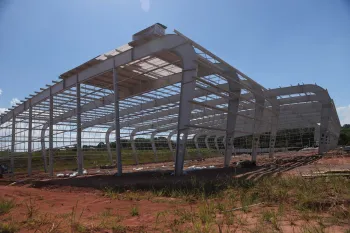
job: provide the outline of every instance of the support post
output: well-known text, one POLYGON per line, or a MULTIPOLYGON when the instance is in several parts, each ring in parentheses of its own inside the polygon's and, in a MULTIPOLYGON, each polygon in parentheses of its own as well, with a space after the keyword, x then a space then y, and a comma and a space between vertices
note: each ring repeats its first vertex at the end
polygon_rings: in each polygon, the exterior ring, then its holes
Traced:
POLYGON ((186 144, 189 130, 189 126, 191 117, 192 105, 189 101, 193 101, 195 91, 198 66, 196 62, 197 56, 192 45, 187 43, 182 45, 175 48, 174 52, 181 56, 182 60, 183 68, 181 84, 180 98, 178 119, 177 132, 177 144, 176 148, 175 169, 175 175, 179 176, 183 174, 183 170, 184 160, 186 152, 186 144))
POLYGON ((107 151, 110 164, 114 163, 113 162, 111 149, 110 140, 110 134, 112 131, 112 127, 113 129, 112 125, 107 131, 105 135, 105 139, 106 143, 107 151))
POLYGON ((54 99, 52 94, 51 91, 51 87, 50 89, 50 100, 49 117, 49 174, 52 178, 53 176, 53 162, 54 164, 53 157, 53 103, 54 99))
POLYGON ((157 160, 157 152, 154 138, 155 136, 158 132, 156 131, 154 132, 152 132, 150 142, 151 140, 151 144, 154 155, 154 162, 157 162, 158 158, 157 160))
POLYGON ((208 141, 211 136, 212 135, 208 134, 205 136, 205 144, 207 149, 210 150, 210 148, 209 141, 208 141))
POLYGON ((193 100, 195 88, 196 83, 195 78, 197 75, 197 65, 191 63, 191 67, 184 67, 182 80, 181 84, 180 101, 177 134, 176 159, 175 160, 175 175, 178 176, 182 175, 183 171, 183 167, 186 150, 186 144, 189 130, 188 126, 190 123, 192 105, 189 101, 193 100))
POLYGON ((320 131, 319 146, 319 154, 323 155, 323 154, 327 152, 329 148, 330 135, 329 128, 329 124, 331 108, 331 104, 330 103, 328 104, 322 104, 321 117, 320 131))
POLYGON ((175 157, 174 152, 172 145, 171 137, 176 133, 176 130, 174 130, 170 132, 167 138, 168 146, 171 153, 174 161, 175 161, 175 157))
POLYGON ((218 143, 218 138, 221 136, 217 135, 216 135, 214 139, 214 141, 215 147, 218 152, 220 152, 220 149, 218 143))
POLYGON ((30 103, 29 111, 29 115, 28 130, 28 161, 27 168, 28 176, 31 176, 32 174, 32 107, 30 103))
POLYGON ((240 96, 241 88, 239 84, 240 80, 236 72, 232 72, 232 75, 229 76, 233 78, 232 79, 228 79, 229 97, 228 107, 227 122, 227 126, 225 138, 225 147, 224 166, 227 167, 230 165, 231 158, 232 156, 233 146, 233 142, 235 130, 237 116, 239 105, 240 96))
POLYGON ((223 141, 222 142, 225 150, 226 148, 226 133, 223 137, 223 141))
POLYGON ((319 125, 315 125, 314 132, 314 146, 319 146, 320 131, 320 127, 319 125))
POLYGON ((274 114, 271 119, 271 129, 269 147, 269 158, 272 158, 274 155, 275 151, 276 137, 278 128, 280 113, 280 104, 276 97, 271 97, 270 100, 272 107, 273 112, 274 110, 274 114))
POLYGON ((130 137, 131 146, 134 159, 136 165, 138 165, 139 164, 138 159, 136 146, 135 142, 135 138, 134 138, 136 133, 136 129, 132 131, 130 137))
POLYGON ((76 105, 77 111, 76 118, 76 125, 77 133, 76 131, 77 151, 77 157, 78 171, 78 175, 83 175, 83 158, 82 149, 81 134, 82 130, 81 123, 81 91, 80 84, 77 79, 76 90, 76 105))
POLYGON ((16 117, 14 113, 13 112, 12 121, 12 125, 11 142, 11 155, 10 159, 11 171, 11 176, 14 176, 14 160, 15 146, 15 142, 16 126, 16 117))
POLYGON ((121 149, 120 130, 120 120, 119 101, 119 97, 118 80, 118 76, 116 67, 114 67, 113 70, 113 77, 114 97, 114 110, 115 118, 114 118, 116 142, 116 154, 117 160, 118 176, 121 176, 122 174, 122 162, 121 149))
POLYGON ((278 117, 275 116, 271 118, 271 129, 269 145, 269 158, 272 158, 274 154, 275 150, 276 137, 277 133, 278 123, 278 117))
POLYGON ((260 127, 263 114, 263 108, 265 100, 256 95, 256 100, 254 117, 253 130, 252 135, 253 133, 252 146, 252 154, 251 154, 253 163, 254 162, 256 162, 257 156, 257 152, 260 142, 260 127))
POLYGON ((198 139, 202 134, 199 133, 195 135, 193 139, 194 141, 195 146, 197 151, 197 155, 201 158, 202 156, 198 142, 198 139))
POLYGON ((47 156, 45 142, 45 134, 48 127, 48 124, 47 124, 43 125, 43 126, 41 130, 41 145, 42 153, 42 157, 44 168, 45 174, 48 170, 47 165, 47 156))

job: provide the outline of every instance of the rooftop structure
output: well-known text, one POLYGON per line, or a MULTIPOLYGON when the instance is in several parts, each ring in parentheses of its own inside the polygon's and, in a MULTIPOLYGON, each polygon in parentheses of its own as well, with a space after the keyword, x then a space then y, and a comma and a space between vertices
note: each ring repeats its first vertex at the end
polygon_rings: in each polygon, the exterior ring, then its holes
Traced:
POLYGON ((229 166, 232 154, 240 150, 251 153, 252 160, 256 160, 258 153, 267 152, 272 156, 280 147, 289 148, 292 140, 300 140, 299 147, 306 146, 302 136, 306 131, 312 133, 314 141, 308 142, 308 146, 318 145, 320 155, 336 147, 341 126, 333 102, 326 89, 314 84, 298 84, 294 86, 267 89, 231 65, 227 63, 200 45, 175 30, 175 34, 165 34, 166 27, 160 24, 156 24, 132 36, 134 41, 100 55, 62 74, 59 79, 36 92, 0 116, 0 160, 8 161, 14 173, 18 164, 26 163, 28 174, 32 174, 33 159, 40 153, 42 167, 53 177, 55 160, 59 159, 68 150, 76 152, 78 172, 83 174, 84 162, 88 156, 104 156, 111 164, 115 159, 118 167, 118 175, 122 175, 122 162, 129 156, 137 163, 150 153, 156 162, 160 154, 166 154, 170 159, 174 159, 175 175, 182 175, 185 157, 202 156, 204 150, 224 157, 224 165, 229 166), (95 148, 100 148, 104 153, 96 152, 95 148), (277 145, 279 140, 284 142, 283 146, 277 145))

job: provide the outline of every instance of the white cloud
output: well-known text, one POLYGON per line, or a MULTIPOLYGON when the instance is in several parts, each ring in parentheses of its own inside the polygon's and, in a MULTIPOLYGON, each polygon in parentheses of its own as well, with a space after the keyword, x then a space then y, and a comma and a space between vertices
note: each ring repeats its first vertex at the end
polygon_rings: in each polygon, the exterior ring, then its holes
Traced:
POLYGON ((337 110, 340 121, 342 125, 345 124, 350 124, 350 105, 346 106, 337 107, 337 110))
POLYGON ((0 89, 0 94, 1 96, 3 92, 1 88, 0 89))
POLYGON ((11 106, 13 106, 20 102, 21 101, 17 98, 13 98, 10 102, 11 106))
POLYGON ((140 0, 142 10, 146 12, 148 12, 150 9, 150 0, 140 0))

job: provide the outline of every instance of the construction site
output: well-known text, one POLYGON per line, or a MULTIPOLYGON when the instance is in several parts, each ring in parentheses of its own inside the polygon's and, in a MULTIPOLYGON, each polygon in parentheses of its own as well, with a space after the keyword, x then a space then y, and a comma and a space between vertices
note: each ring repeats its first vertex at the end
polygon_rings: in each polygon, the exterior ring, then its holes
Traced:
MULTIPOLYGON (((54 207, 56 201, 69 196, 62 206, 67 206, 83 216, 85 231, 74 225, 61 229, 50 220, 36 229, 42 232, 92 232, 161 232, 166 227, 171 232, 185 232, 188 223, 195 228, 194 232, 252 232, 246 230, 259 225, 260 217, 253 216, 255 206, 272 201, 261 196, 263 191, 255 191, 262 201, 236 199, 230 204, 222 203, 214 208, 206 202, 204 210, 209 211, 210 219, 202 219, 197 190, 202 190, 207 199, 226 189, 222 187, 236 187, 242 197, 254 197, 253 193, 246 188, 268 176, 277 181, 263 185, 272 192, 285 176, 315 182, 314 176, 325 176, 334 170, 341 170, 342 178, 350 175, 350 159, 342 150, 337 149, 341 126, 334 103, 326 88, 313 84, 298 83, 283 87, 264 87, 253 79, 177 30, 168 34, 164 25, 157 23, 133 35, 129 43, 102 54, 62 74, 58 78, 14 106, 0 116, 0 166, 3 198, 7 196, 22 199, 27 195, 35 197, 36 203, 41 202, 39 196, 45 196, 54 207), (104 198, 109 198, 123 209, 121 213, 128 214, 131 204, 133 219, 119 220, 117 225, 98 225, 90 215, 85 216, 86 208, 78 205, 79 198, 70 195, 82 195, 81 200, 94 206, 94 210, 103 211, 109 204, 93 205, 97 199, 92 197, 97 190, 102 190, 104 198), (198 223, 193 218, 183 219, 192 204, 191 200, 180 201, 175 205, 185 207, 180 224, 176 213, 158 225, 158 221, 168 209, 174 208, 174 201, 189 196, 198 201, 194 208, 199 208, 198 223), (249 223, 245 231, 236 220, 230 225, 225 208, 237 207, 252 208, 252 212, 241 211, 249 223), (142 218, 137 211, 153 213, 142 218), (212 216, 215 208, 221 211, 221 215, 212 216), (157 193, 157 198, 147 196, 149 192, 157 193), (155 221, 155 225, 147 227, 148 221, 155 221), (85 222, 91 222, 97 226, 87 226, 85 222), (172 222, 170 228, 163 222, 172 222), (161 199, 164 195, 172 201, 161 199), (174 190, 182 190, 176 195, 174 190), (153 212, 158 212, 156 219, 153 212)), ((294 232, 294 225, 284 224, 275 227, 272 215, 265 219, 271 228, 268 232, 294 232)), ((342 196, 345 220, 349 215, 350 198, 342 196)), ((348 219, 337 225, 334 232, 344 232, 349 225, 348 219)), ((320 187, 300 183, 310 188, 309 192, 321 193, 320 187)), ((302 218, 295 226, 300 230, 307 220, 302 218)), ((281 210, 275 206, 268 209, 272 214, 281 210)), ((56 211, 63 215, 68 211, 58 207, 56 211)), ((43 208, 49 211, 49 204, 37 204, 43 208)), ((276 194, 274 201, 286 200, 276 194)), ((222 200, 226 200, 229 194, 225 193, 222 200)))

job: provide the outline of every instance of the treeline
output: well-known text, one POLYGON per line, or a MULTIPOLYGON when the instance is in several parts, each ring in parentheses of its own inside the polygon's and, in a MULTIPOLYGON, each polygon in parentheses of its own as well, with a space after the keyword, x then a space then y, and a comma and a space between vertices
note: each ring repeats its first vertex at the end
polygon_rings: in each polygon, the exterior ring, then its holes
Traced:
POLYGON ((341 130, 339 138, 338 145, 342 145, 342 146, 346 145, 350 145, 350 124, 344 124, 341 130))

